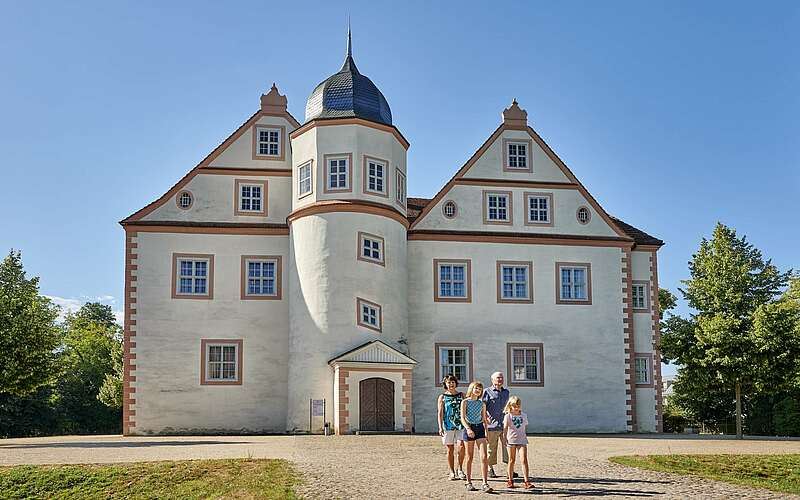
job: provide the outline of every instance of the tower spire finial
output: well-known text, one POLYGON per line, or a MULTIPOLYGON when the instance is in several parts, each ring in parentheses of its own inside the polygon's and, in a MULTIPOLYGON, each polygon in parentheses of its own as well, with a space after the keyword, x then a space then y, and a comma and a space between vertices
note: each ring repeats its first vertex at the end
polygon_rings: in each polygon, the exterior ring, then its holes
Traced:
POLYGON ((350 17, 348 14, 348 34, 347 51, 347 55, 348 57, 352 57, 352 45, 351 32, 350 21, 350 17))

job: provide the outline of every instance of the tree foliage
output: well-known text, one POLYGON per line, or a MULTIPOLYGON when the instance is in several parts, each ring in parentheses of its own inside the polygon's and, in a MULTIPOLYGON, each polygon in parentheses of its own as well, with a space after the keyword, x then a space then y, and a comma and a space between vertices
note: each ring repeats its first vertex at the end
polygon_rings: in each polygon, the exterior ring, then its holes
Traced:
POLYGON ((686 410, 689 417, 705 422, 721 422, 732 417, 735 385, 742 388, 745 403, 762 394, 776 394, 798 385, 800 371, 800 285, 790 272, 781 272, 743 237, 739 238, 733 229, 718 223, 710 240, 703 239, 697 252, 689 263, 690 279, 683 281, 685 287, 679 290, 695 313, 688 318, 669 314, 662 324, 661 352, 665 360, 681 365, 674 389, 675 404, 686 410), (788 283, 790 289, 780 295, 788 283))
POLYGON ((118 433, 121 429, 121 396, 122 330, 113 320, 113 313, 109 306, 96 303, 87 303, 76 313, 68 315, 62 326, 63 334, 56 350, 58 354, 58 377, 29 396, 19 396, 11 394, 0 394, 0 437, 27 436, 62 434, 118 433))
POLYGON ((59 310, 47 298, 39 295, 38 277, 27 278, 23 268, 21 253, 12 250, 0 264, 0 392, 20 396, 28 395, 52 381, 58 372, 58 355, 56 351, 60 340, 60 330, 56 322, 59 310))
POLYGON ((663 319, 666 312, 673 310, 677 304, 677 298, 672 292, 665 288, 659 288, 658 293, 659 309, 659 313, 660 319, 663 319))

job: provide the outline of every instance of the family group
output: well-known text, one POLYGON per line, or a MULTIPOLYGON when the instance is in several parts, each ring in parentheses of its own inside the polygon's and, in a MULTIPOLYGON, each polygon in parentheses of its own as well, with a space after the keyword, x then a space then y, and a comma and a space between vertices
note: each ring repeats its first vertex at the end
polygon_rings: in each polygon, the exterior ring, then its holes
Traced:
POLYGON ((484 389, 482 382, 474 381, 469 384, 466 394, 458 391, 458 379, 453 375, 446 375, 442 381, 444 392, 437 398, 439 433, 446 448, 451 480, 465 480, 467 491, 478 491, 472 483, 472 464, 476 444, 480 454, 483 484, 481 489, 485 492, 493 491, 487 479, 498 477, 494 469, 497 464, 498 448, 502 450, 503 461, 507 463, 507 488, 516 488, 514 467, 518 454, 522 461, 524 478, 523 487, 527 489, 534 487, 529 478, 526 429, 528 424, 527 415, 521 411, 522 403, 519 397, 510 395, 508 389, 504 388, 504 374, 496 371, 491 377, 492 386, 484 389), (455 469, 456 447, 458 459, 458 470, 455 469), (466 474, 463 466, 466 457, 466 474))

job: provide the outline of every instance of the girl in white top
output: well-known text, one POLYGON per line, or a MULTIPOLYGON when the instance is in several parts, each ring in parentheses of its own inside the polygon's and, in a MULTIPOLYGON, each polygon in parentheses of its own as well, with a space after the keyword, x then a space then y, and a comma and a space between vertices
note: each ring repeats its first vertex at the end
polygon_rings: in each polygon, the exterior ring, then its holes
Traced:
POLYGON ((527 441, 526 430, 528 423, 527 415, 521 411, 521 401, 519 397, 511 395, 504 409, 505 416, 503 425, 509 454, 507 488, 515 488, 513 477, 516 456, 518 451, 522 456, 524 479, 523 487, 526 489, 532 488, 533 484, 529 480, 529 473, 527 449, 528 439, 527 441))

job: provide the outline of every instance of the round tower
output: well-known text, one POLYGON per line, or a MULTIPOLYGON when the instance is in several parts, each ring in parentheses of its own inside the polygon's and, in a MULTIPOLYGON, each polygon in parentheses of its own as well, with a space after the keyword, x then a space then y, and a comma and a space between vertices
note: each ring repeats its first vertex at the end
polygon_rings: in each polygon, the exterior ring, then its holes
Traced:
POLYGON ((349 32, 347 54, 342 68, 317 86, 307 101, 305 123, 291 134, 293 177, 289 259, 289 373, 287 431, 319 431, 323 419, 310 419, 310 400, 326 400, 326 418, 340 434, 374 424, 363 424, 366 412, 357 407, 367 388, 357 392, 357 386, 393 388, 393 409, 374 415, 382 426, 402 430, 411 424, 404 410, 404 380, 400 379, 393 349, 403 352, 407 334, 406 157, 408 142, 392 124, 391 110, 381 91, 354 65, 349 32), (359 361, 347 361, 341 371, 337 359, 362 346, 366 351, 358 351, 359 361), (379 345, 363 346, 377 339, 387 346, 379 345))

